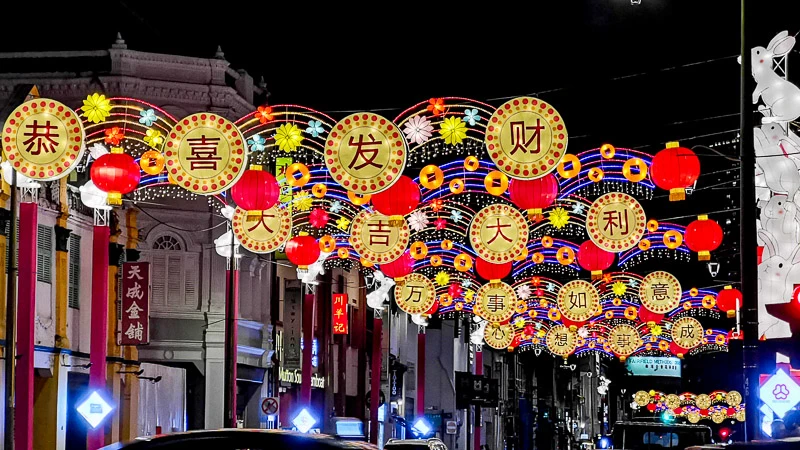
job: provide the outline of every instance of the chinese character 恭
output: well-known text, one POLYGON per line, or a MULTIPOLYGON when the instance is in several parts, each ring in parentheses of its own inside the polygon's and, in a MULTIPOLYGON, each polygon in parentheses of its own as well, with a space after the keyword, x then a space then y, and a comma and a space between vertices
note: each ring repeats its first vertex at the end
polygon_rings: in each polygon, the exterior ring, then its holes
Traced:
MULTIPOLYGON (((276 216, 273 214, 261 214, 261 216, 253 227, 248 228, 248 231, 252 231, 259 227, 259 225, 263 225, 263 226, 270 234, 275 232, 267 224, 265 220, 267 218, 273 218, 276 216)), ((248 217, 247 221, 255 221, 255 218, 249 219, 248 217)))
POLYGON ((191 149, 191 155, 185 159, 190 162, 190 166, 191 170, 199 170, 204 169, 217 170, 217 162, 222 160, 222 157, 217 156, 217 147, 221 138, 209 138, 203 135, 199 138, 189 138, 187 141, 191 149))
POLYGON ((139 280, 143 280, 143 278, 140 272, 141 267, 138 265, 130 265, 129 268, 127 279, 133 279, 135 278, 139 280))
POLYGON ((664 301, 668 299, 668 288, 667 284, 663 283, 657 283, 652 285, 652 289, 653 293, 652 297, 654 301, 664 301))
POLYGON ((494 236, 486 243, 490 244, 494 242, 499 236, 502 236, 504 240, 508 242, 512 242, 512 239, 508 238, 502 231, 503 228, 510 228, 512 224, 501 224, 501 220, 500 217, 496 217, 496 225, 488 225, 487 228, 491 229, 495 229, 497 230, 494 236))
POLYGON ((487 309, 492 312, 496 312, 504 309, 505 305, 505 296, 497 294, 493 294, 488 296, 487 309))
POLYGON ((409 285, 410 289, 409 295, 405 298, 405 302, 410 302, 418 303, 422 300, 421 296, 423 292, 423 287, 416 285, 409 285), (411 296, 416 296, 412 301, 411 296))
POLYGON ((625 208, 623 218, 623 211, 605 211, 603 219, 605 221, 605 225, 603 231, 608 231, 610 235, 615 235, 615 227, 618 229, 616 233, 623 235, 627 235, 629 231, 628 222, 628 210, 625 208))
POLYGON ((530 153, 535 154, 541 152, 541 132, 544 128, 537 117, 535 126, 526 126, 525 121, 515 121, 510 123, 511 127, 511 142, 514 147, 510 153, 513 156, 519 149, 524 153, 530 153), (533 148, 529 148, 535 138, 536 142, 533 148), (527 136, 527 131, 533 131, 532 135, 527 136))
POLYGON ((133 340, 142 341, 143 339, 143 332, 144 328, 140 322, 136 322, 136 325, 130 324, 125 334, 128 338, 133 340))
POLYGON ((143 311, 144 311, 136 302, 132 302, 128 309, 124 311, 128 314, 128 319, 138 319, 140 318, 139 313, 143 311))
POLYGON ((587 300, 585 292, 578 292, 580 293, 570 292, 570 308, 587 308, 587 300))
POLYGON ((684 325, 681 329, 680 334, 680 338, 685 339, 683 338, 693 339, 694 337, 694 327, 691 325, 684 325))
POLYGON ((367 226, 369 230, 369 241, 370 245, 381 245, 390 246, 390 238, 391 230, 388 226, 388 221, 377 220, 373 222, 368 222, 367 226))
POLYGON ((141 285, 137 282, 135 282, 133 287, 128 287, 125 297, 128 298, 141 300, 144 296, 144 292, 141 288, 141 285))
POLYGON ((25 125, 27 129, 32 129, 32 131, 24 133, 24 136, 29 137, 21 144, 27 146, 26 151, 33 155, 40 155, 43 149, 45 153, 55 153, 58 143, 52 138, 58 138, 59 134, 52 132, 58 127, 51 125, 50 121, 46 121, 45 125, 39 125, 38 120, 34 120, 32 124, 25 125), (36 150, 32 150, 35 144, 36 150))
POLYGON ((353 136, 350 137, 348 145, 352 147, 356 147, 356 152, 348 167, 351 169, 359 170, 367 166, 373 166, 380 169, 380 165, 374 162, 378 155, 379 147, 382 143, 382 141, 376 141, 372 134, 368 134, 369 141, 365 142, 364 139, 364 135, 360 134, 356 143, 353 136), (360 156, 364 162, 355 167, 357 161, 360 156))

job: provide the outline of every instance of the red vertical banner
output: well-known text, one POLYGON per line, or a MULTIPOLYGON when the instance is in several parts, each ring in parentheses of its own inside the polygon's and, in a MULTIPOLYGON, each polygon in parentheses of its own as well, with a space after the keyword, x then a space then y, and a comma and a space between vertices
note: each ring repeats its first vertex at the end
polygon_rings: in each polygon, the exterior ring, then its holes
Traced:
POLYGON ((150 262, 125 262, 122 267, 121 317, 120 334, 120 345, 140 345, 149 344, 150 277, 150 262))
POLYGON ((348 295, 343 293, 333 294, 332 308, 333 322, 333 335, 341 334, 344 335, 349 333, 348 322, 348 295))
MULTIPOLYGON (((34 360, 36 299, 38 207, 37 203, 20 203, 18 276, 17 321, 17 354, 15 396, 16 402, 14 439, 16 450, 31 450, 33 446, 34 420, 34 360)), ((14 256, 13 248, 9 254, 14 256)))

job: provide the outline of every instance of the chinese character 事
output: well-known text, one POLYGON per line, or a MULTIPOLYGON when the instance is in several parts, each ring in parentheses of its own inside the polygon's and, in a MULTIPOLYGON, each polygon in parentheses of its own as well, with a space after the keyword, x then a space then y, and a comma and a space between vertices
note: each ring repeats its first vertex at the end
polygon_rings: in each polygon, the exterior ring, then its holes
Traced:
POLYGON ((602 230, 612 236, 617 235, 625 236, 629 233, 628 214, 628 210, 624 209, 623 211, 604 211, 602 220, 606 223, 602 230), (615 232, 615 227, 618 230, 615 232), (624 217, 622 216, 624 211, 624 217))
POLYGON ((354 142, 354 136, 350 136, 348 143, 349 147, 355 147, 356 151, 351 162, 349 164, 348 168, 356 170, 362 169, 368 166, 372 166, 376 168, 381 169, 380 165, 374 162, 378 155, 382 141, 376 140, 371 133, 367 135, 369 141, 364 142, 364 134, 359 134, 358 141, 354 142), (357 166, 356 163, 360 157, 364 161, 357 166))
POLYGON ((537 118, 535 126, 527 126, 524 121, 514 121, 510 122, 511 141, 513 148, 509 155, 513 155, 518 151, 525 153, 538 154, 541 150, 541 131, 545 128, 541 123, 541 119, 537 118), (527 131, 534 131, 531 135, 527 137, 527 131), (535 145, 531 148, 534 139, 536 140, 535 145))
POLYGON ((487 309, 495 313, 499 311, 504 310, 505 306, 505 296, 500 294, 492 294, 487 296, 487 309))
POLYGON ((26 146, 26 151, 34 156, 40 155, 43 151, 46 153, 56 153, 56 147, 60 144, 53 139, 59 138, 59 134, 52 131, 58 128, 50 123, 49 119, 44 125, 40 125, 38 120, 34 119, 32 124, 26 125, 25 129, 32 129, 32 131, 24 133, 24 137, 29 137, 21 144, 26 146))
POLYGON ((220 138, 211 138, 204 135, 199 138, 190 138, 186 139, 191 149, 191 156, 186 157, 186 160, 190 162, 190 170, 217 170, 217 163, 223 159, 217 155, 217 148, 219 144, 220 138))

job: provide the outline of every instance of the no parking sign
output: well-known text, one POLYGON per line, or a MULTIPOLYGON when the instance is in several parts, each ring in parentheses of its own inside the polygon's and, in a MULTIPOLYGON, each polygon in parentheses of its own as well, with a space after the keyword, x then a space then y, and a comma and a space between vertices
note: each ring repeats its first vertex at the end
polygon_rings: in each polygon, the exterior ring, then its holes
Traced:
POLYGON ((280 403, 278 397, 266 397, 262 398, 261 405, 261 410, 263 414, 269 416, 278 414, 279 408, 280 403))

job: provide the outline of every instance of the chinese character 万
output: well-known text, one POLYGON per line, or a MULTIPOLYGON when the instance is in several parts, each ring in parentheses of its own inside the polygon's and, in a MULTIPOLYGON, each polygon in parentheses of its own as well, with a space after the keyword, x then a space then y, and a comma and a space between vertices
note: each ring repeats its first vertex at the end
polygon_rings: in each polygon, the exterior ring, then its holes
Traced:
POLYGON ((487 309, 493 312, 497 312, 504 309, 505 305, 505 297, 502 295, 495 294, 490 296, 489 294, 487 304, 487 309))
POLYGON ((26 151, 35 156, 41 154, 42 150, 46 153, 55 153, 58 143, 53 139, 59 137, 59 134, 53 132, 57 126, 51 125, 50 121, 46 121, 45 125, 39 125, 38 120, 34 120, 32 124, 26 125, 26 129, 32 129, 32 131, 24 133, 24 136, 29 137, 21 144, 27 146, 26 151), (35 144, 36 148, 32 150, 35 144))
POLYGON ((421 300, 421 296, 423 292, 423 287, 416 285, 409 285, 410 289, 410 294, 406 297, 405 302, 410 302, 419 303, 421 300), (414 296, 413 300, 410 299, 414 296))
POLYGON ((587 301, 585 292, 578 292, 580 293, 570 292, 570 308, 587 308, 587 301))
POLYGON ((680 334, 680 338, 685 339, 683 338, 694 339, 694 327, 691 325, 684 325, 681 329, 680 334))
POLYGON ((202 169, 217 170, 217 163, 223 159, 217 155, 217 147, 221 138, 209 138, 203 135, 199 138, 194 138, 186 139, 191 149, 191 155, 185 159, 190 162, 190 166, 191 170, 200 170, 202 169))
POLYGON ((129 266, 129 269, 127 279, 134 279, 143 280, 143 278, 140 272, 141 267, 138 265, 131 265, 133 266, 129 266))
POLYGON ((359 170, 368 166, 373 166, 380 169, 380 165, 374 162, 378 155, 379 147, 382 143, 382 141, 376 141, 372 134, 368 134, 369 141, 365 142, 364 139, 364 135, 359 135, 357 143, 352 135, 347 143, 351 147, 356 147, 356 152, 348 167, 351 169, 359 170), (359 165, 355 166, 360 156, 364 162, 359 165))
POLYGON ((528 153, 535 154, 541 152, 541 132, 545 127, 540 123, 540 119, 536 119, 536 126, 526 126, 525 121, 515 121, 510 123, 511 127, 511 142, 514 147, 510 153, 513 156, 519 149, 524 153, 528 153), (536 142, 533 148, 528 148, 533 142, 535 138, 536 142), (534 131, 530 136, 527 136, 527 131, 534 131))
POLYGON ((664 301, 668 299, 668 288, 667 284, 663 283, 652 284, 652 290, 653 294, 652 297, 654 301, 664 301))
POLYGON ((125 332, 126 338, 139 341, 143 341, 143 332, 144 328, 140 322, 136 322, 136 327, 134 324, 130 324, 129 327, 125 332))
POLYGON ((132 302, 128 309, 124 310, 128 315, 128 319, 140 319, 140 317, 139 313, 143 311, 144 311, 136 302, 132 302))
POLYGON ((487 228, 491 229, 495 229, 497 230, 494 237, 493 237, 486 243, 490 244, 494 242, 499 236, 502 236, 504 240, 508 242, 512 242, 512 239, 508 238, 502 231, 503 228, 510 228, 512 224, 501 224, 501 220, 500 217, 496 217, 496 225, 488 225, 487 228))
POLYGON ((379 220, 374 222, 370 222, 366 225, 369 229, 370 235, 369 237, 370 245, 381 245, 390 246, 390 238, 391 230, 388 226, 388 221, 379 220))
POLYGON ((627 235, 629 231, 628 222, 628 210, 625 208, 623 218, 623 211, 605 211, 603 219, 605 221, 605 225, 602 231, 606 231, 611 235, 615 235, 615 227, 618 229, 616 234, 627 235))
MULTIPOLYGON (((276 216, 273 214, 261 214, 261 216, 254 226, 248 228, 248 231, 253 231, 261 225, 270 233, 274 233, 274 229, 273 231, 267 224, 265 220, 267 218, 273 218, 276 216)), ((248 220, 253 222, 255 218, 248 220)))
POLYGON ((144 296, 144 292, 141 288, 141 285, 137 282, 135 282, 133 287, 128 287, 125 297, 128 298, 141 300, 144 296))

